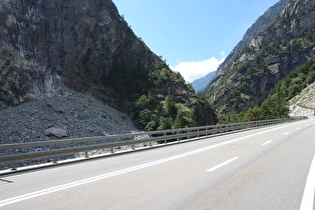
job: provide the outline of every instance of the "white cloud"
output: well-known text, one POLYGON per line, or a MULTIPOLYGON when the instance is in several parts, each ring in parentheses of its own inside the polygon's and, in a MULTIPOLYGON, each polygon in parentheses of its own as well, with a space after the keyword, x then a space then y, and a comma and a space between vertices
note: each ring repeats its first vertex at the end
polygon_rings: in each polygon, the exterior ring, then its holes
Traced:
POLYGON ((206 75, 210 72, 215 71, 224 60, 225 58, 218 60, 213 57, 209 59, 208 60, 192 62, 184 62, 180 61, 175 67, 170 66, 173 71, 180 72, 186 81, 190 82, 190 83, 197 79, 198 79, 206 75))

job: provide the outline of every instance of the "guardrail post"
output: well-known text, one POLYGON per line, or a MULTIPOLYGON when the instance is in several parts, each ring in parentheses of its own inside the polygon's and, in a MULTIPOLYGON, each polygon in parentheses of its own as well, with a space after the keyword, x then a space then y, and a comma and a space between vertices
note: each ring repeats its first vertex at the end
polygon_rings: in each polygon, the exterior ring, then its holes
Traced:
POLYGON ((85 158, 89 158, 89 154, 87 150, 85 153, 85 158))
MULTIPOLYGON (((165 144, 167 144, 167 140, 165 138, 164 143, 165 144)), ((164 136, 166 136, 166 132, 165 131, 164 136)))
POLYGON ((114 153, 114 148, 113 146, 110 150, 111 153, 114 153))
POLYGON ((12 166, 11 169, 12 171, 16 171, 17 169, 16 164, 17 166, 16 162, 14 162, 10 165, 12 166))

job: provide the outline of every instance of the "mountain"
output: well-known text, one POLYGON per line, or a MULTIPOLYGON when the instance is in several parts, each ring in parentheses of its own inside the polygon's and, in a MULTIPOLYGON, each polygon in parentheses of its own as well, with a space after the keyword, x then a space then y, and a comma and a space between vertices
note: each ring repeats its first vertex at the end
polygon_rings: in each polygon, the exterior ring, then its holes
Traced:
POLYGON ((143 95, 152 97, 155 105, 149 111, 157 115, 156 122, 159 126, 162 117, 168 117, 167 113, 158 112, 156 108, 165 103, 167 95, 172 95, 176 112, 181 118, 189 116, 190 122, 184 121, 180 126, 212 124, 216 122, 214 112, 202 100, 197 97, 185 82, 181 75, 174 72, 139 39, 130 28, 111 0, 98 0, 90 1, 86 0, 68 1, 59 0, 49 1, 30 0, 26 1, 9 0, 0 2, 0 108, 4 108, 9 105, 22 103, 32 100, 39 100, 43 98, 57 96, 68 96, 78 92, 95 98, 133 116, 135 121, 139 122, 138 117, 142 110, 134 105, 143 95))
POLYGON ((193 87, 196 93, 201 92, 203 92, 206 86, 206 84, 214 78, 216 74, 216 71, 212 72, 210 72, 205 76, 199 79, 193 81, 191 84, 193 87))
MULTIPOLYGON (((231 62, 234 57, 246 46, 247 46, 254 37, 260 32, 264 30, 273 22, 275 18, 279 16, 281 12, 284 8, 288 4, 290 0, 280 0, 280 1, 268 9, 263 15, 258 18, 255 22, 246 32, 242 39, 228 56, 225 60, 219 67, 217 71, 217 72, 221 72, 222 69, 227 66, 229 62, 231 62)), ((212 72, 209 73, 209 74, 204 77, 203 77, 192 82, 192 86, 193 86, 196 92, 204 91, 209 83, 211 82, 214 77, 212 72)))
POLYGON ((284 77, 291 71, 308 61, 315 56, 315 0, 306 1, 304 0, 294 0, 287 5, 276 20, 265 30, 261 32, 251 40, 249 44, 236 56, 233 59, 228 65, 219 72, 209 85, 206 92, 209 99, 215 106, 220 114, 234 113, 243 112, 258 104, 266 98, 270 90, 276 85, 278 81, 284 77))
POLYGON ((280 1, 268 9, 263 15, 258 18, 255 22, 246 32, 242 39, 236 46, 221 65, 220 66, 218 71, 220 72, 220 70, 221 70, 227 66, 229 62, 231 62, 233 58, 239 54, 243 48, 247 46, 254 37, 259 33, 269 27, 272 22, 279 16, 282 11, 288 4, 291 0, 280 0, 280 1))

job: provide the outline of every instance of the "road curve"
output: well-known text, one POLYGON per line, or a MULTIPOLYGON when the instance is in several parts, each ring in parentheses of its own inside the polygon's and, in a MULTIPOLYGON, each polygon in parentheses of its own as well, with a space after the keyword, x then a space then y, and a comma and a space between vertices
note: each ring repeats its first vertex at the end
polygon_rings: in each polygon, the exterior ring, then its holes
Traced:
POLYGON ((315 152, 315 119, 310 119, 302 121, 277 125, 189 142, 125 154, 25 172, 8 175, 0 176, 0 209, 286 209, 300 209, 306 210, 314 208, 314 179, 315 161, 313 161, 315 152))

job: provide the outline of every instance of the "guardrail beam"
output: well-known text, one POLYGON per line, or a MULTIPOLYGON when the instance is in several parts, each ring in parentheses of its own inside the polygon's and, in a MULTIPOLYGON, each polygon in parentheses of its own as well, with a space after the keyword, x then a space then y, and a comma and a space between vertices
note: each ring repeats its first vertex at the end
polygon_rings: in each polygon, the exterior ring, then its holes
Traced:
POLYGON ((56 140, 40 142, 32 142, 0 145, 0 150, 6 151, 18 149, 25 149, 43 147, 65 145, 65 148, 48 150, 33 152, 16 154, 12 154, 0 156, 0 164, 6 164, 11 163, 12 170, 17 168, 17 162, 42 158, 53 157, 53 162, 56 163, 59 156, 84 152, 85 158, 89 158, 91 154, 89 152, 94 150, 109 149, 111 153, 115 153, 115 148, 124 147, 130 147, 134 150, 137 150, 136 146, 141 144, 145 145, 149 143, 150 147, 153 147, 153 142, 164 142, 161 144, 168 144, 168 142, 179 142, 183 139, 199 138, 205 136, 212 135, 218 133, 222 133, 244 129, 259 127, 279 123, 284 123, 290 121, 305 119, 307 117, 300 117, 298 118, 289 118, 270 120, 236 123, 221 125, 216 125, 177 129, 147 132, 128 134, 124 134, 98 137, 82 138, 60 140, 56 140), (136 137, 141 135, 149 138, 124 141, 118 141, 122 139, 135 139, 136 137), (86 146, 72 146, 80 143, 86 146))

